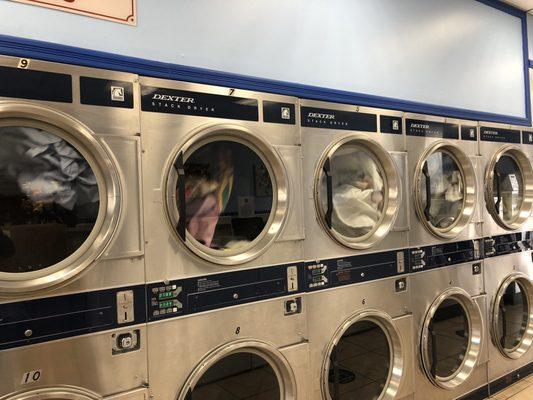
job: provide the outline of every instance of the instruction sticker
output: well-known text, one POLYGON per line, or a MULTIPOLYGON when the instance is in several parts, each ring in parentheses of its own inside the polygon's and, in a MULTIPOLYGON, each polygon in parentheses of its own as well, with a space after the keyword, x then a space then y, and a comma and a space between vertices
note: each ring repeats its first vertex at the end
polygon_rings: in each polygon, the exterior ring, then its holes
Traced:
POLYGON ((510 174, 508 175, 511 186, 513 192, 518 192, 519 190, 519 184, 517 178, 515 174, 510 174))

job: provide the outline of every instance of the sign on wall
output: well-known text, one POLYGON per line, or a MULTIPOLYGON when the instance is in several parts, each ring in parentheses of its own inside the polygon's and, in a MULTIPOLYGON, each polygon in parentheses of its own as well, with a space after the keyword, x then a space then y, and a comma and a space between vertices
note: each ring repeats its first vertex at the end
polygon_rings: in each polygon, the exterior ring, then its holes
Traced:
POLYGON ((83 15, 107 20, 130 25, 136 25, 136 0, 114 0, 110 1, 94 0, 11 0, 21 3, 29 4, 83 15))

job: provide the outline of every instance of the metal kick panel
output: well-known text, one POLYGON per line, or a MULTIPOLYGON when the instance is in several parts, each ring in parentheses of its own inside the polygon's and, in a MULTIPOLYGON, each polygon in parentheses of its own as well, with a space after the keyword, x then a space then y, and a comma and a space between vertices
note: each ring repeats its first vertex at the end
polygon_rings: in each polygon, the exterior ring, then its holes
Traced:
POLYGON ((9 303, 0 305, 0 350, 18 347, 97 332, 145 322, 145 300, 144 285, 121 289, 114 289, 52 297, 20 302, 9 303))
POLYGON ((173 281, 147 284, 148 314, 148 320, 153 321, 212 310, 294 294, 301 293, 304 286, 303 262, 278 266, 258 268, 173 281))

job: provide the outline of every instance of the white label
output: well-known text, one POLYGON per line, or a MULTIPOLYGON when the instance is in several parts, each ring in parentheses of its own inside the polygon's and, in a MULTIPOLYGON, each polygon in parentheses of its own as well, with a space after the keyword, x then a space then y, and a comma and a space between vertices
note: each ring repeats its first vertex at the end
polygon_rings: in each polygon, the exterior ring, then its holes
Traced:
POLYGON ((508 176, 511 186, 513 192, 518 192, 519 190, 519 184, 515 174, 509 174, 508 176))
POLYGON ((40 368, 39 370, 29 371, 24 373, 21 382, 21 384, 25 384, 38 382, 41 378, 42 374, 42 370, 40 368))
POLYGON ((25 69, 27 69, 29 67, 30 63, 30 59, 22 58, 20 60, 19 58, 18 68, 25 69))

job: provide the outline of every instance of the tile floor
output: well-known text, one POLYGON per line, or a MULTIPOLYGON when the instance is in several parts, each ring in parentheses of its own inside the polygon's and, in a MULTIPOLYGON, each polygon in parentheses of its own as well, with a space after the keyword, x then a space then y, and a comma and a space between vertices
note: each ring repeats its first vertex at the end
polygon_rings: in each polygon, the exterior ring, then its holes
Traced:
POLYGON ((510 386, 504 390, 490 397, 490 399, 499 400, 533 400, 533 374, 523 379, 510 386))

